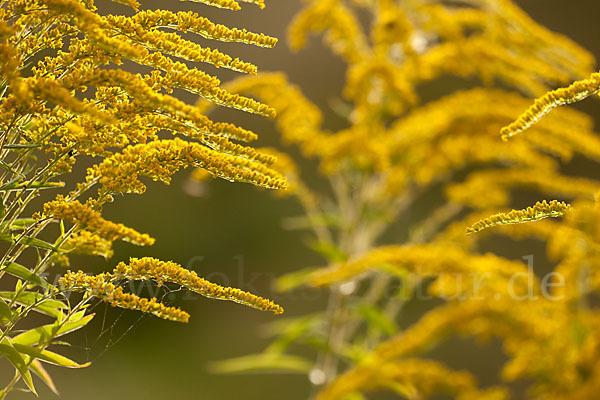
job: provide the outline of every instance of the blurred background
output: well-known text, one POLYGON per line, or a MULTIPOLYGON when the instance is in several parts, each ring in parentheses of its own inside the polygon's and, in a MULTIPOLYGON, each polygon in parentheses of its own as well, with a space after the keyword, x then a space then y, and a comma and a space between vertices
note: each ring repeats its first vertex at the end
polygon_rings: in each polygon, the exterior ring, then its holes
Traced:
MULTIPOLYGON (((189 324, 179 324, 148 316, 111 309, 100 303, 95 309, 96 318, 84 331, 73 335, 75 345, 67 351, 77 362, 92 361, 91 367, 76 370, 48 367, 63 399, 145 399, 186 398, 206 400, 221 399, 306 399, 310 384, 304 375, 277 374, 213 375, 209 369, 211 361, 262 351, 270 343, 264 332, 265 324, 286 316, 300 315, 325 306, 326 292, 306 290, 290 293, 276 293, 272 287, 275 277, 308 266, 320 265, 324 262, 307 247, 308 232, 284 230, 284 220, 302 212, 295 202, 245 184, 214 181, 204 184, 193 184, 188 180, 189 170, 177 174, 170 187, 150 182, 144 196, 123 196, 105 207, 105 216, 153 236, 158 242, 149 249, 115 242, 115 256, 110 260, 84 258, 76 260, 71 267, 99 273, 132 256, 151 256, 180 263, 212 281, 241 288, 275 300, 287 310, 283 317, 277 317, 232 303, 206 299, 179 291, 168 294, 168 300, 192 314, 189 324)), ((167 8, 174 11, 189 10, 231 27, 243 28, 281 38, 274 50, 228 43, 218 44, 219 49, 231 55, 256 64, 263 71, 284 71, 292 82, 300 85, 304 94, 324 111, 326 128, 334 130, 341 127, 342 121, 329 111, 344 83, 344 65, 321 44, 321 38, 313 38, 306 49, 298 53, 291 53, 285 40, 285 28, 302 4, 297 0, 268 0, 264 11, 246 3, 239 12, 217 9, 196 3, 140 0, 143 8, 167 8)), ((600 9, 599 0, 516 0, 518 4, 537 21, 551 30, 565 34, 600 58, 600 26, 597 22, 600 9)), ((456 340, 438 351, 437 356, 455 361, 453 366, 474 369, 483 385, 496 381, 503 358, 500 346, 493 343, 477 346, 456 340)), ((260 138, 256 146, 280 144, 272 122, 264 118, 230 110, 219 110, 211 116, 217 120, 227 120, 257 132, 260 138)), ((545 251, 541 245, 507 248, 505 252, 517 258, 531 254, 543 260, 545 251)), ((128 8, 105 0, 97 0, 101 13, 128 13, 128 8)), ((586 101, 576 106, 600 119, 600 106, 597 101, 586 101)), ((208 72, 226 81, 239 75, 232 72, 201 66, 208 72)), ((572 167, 584 175, 594 173, 574 159, 572 167)), ((39 385, 41 399, 57 398, 48 389, 39 385)), ((386 237, 389 242, 402 240, 401 233, 391 233, 386 237)), ((30 394, 16 394, 10 398, 33 398, 30 394)), ((195 98, 182 96, 186 101, 193 102, 195 98)))

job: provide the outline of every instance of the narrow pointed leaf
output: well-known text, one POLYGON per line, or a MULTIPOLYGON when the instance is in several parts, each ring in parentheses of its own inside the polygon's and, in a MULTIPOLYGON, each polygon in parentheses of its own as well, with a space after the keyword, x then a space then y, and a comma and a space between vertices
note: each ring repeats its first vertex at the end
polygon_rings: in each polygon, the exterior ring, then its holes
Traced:
POLYGON ((14 348, 21 353, 26 354, 39 360, 44 362, 69 368, 81 368, 89 366, 92 363, 79 364, 63 356, 48 350, 43 350, 36 347, 21 344, 17 343, 13 343, 14 348))
POLYGON ((14 276, 25 280, 29 282, 40 286, 43 288, 48 288, 48 282, 25 267, 21 265, 14 262, 6 262, 0 269, 0 271, 4 271, 14 276))
MULTIPOLYGON (((9 227, 10 230, 21 230, 26 228, 30 226, 34 223, 35 223, 35 220, 31 218, 20 218, 22 219, 17 219, 12 222, 9 227)), ((8 226, 8 221, 6 221, 0 224, 0 231, 5 231, 8 226)))
POLYGON ((275 284, 278 291, 283 292, 292 290, 305 285, 309 283, 314 273, 322 267, 307 267, 294 272, 286 274, 282 276, 277 279, 275 284))
POLYGON ((0 241, 10 242, 13 243, 18 242, 19 244, 23 244, 43 249, 48 250, 53 250, 58 251, 59 249, 55 246, 43 240, 32 237, 27 236, 6 234, 2 234, 0 237, 0 241))
POLYGON ((310 244, 310 247, 317 252, 327 260, 332 263, 339 262, 343 262, 348 259, 348 255, 342 250, 333 244, 328 242, 321 241, 317 241, 310 244))
POLYGON ((39 360, 34 359, 30 365, 30 370, 34 372, 51 390, 55 395, 59 396, 59 393, 51 377, 45 369, 42 364, 39 360))
POLYGON ((262 354, 251 355, 220 361, 213 364, 211 370, 216 373, 226 374, 227 373, 238 373, 262 370, 275 371, 282 371, 294 373, 308 373, 312 368, 312 363, 304 358, 296 356, 284 354, 264 353, 262 354))
MULTIPOLYGON (((45 299, 42 293, 23 291, 17 294, 19 295, 15 301, 17 304, 25 306, 33 306, 33 310, 52 317, 58 318, 59 314, 62 314, 64 310, 68 308, 66 304, 61 301, 53 299, 45 299)), ((0 292, 0 298, 10 302, 14 300, 15 292, 0 292)))
POLYGON ((0 297, 0 321, 3 325, 10 321, 12 314, 11 310, 7 303, 2 299, 0 297))
POLYGON ((390 336, 397 332, 397 327, 395 323, 378 308, 370 304, 363 302, 356 304, 356 309, 359 314, 365 319, 371 328, 382 332, 390 336))
POLYGON ((5 191, 25 189, 36 189, 57 188, 64 187, 64 182, 21 182, 11 181, 6 184, 1 186, 0 187, 0 191, 5 191))
POLYGON ((79 329, 86 325, 93 318, 95 314, 91 314, 74 321, 65 322, 60 328, 57 324, 50 324, 35 328, 22 333, 12 338, 13 343, 32 346, 44 341, 48 341, 51 337, 53 339, 74 331, 79 329))
POLYGON ((9 144, 2 146, 6 149, 25 149, 41 147, 41 144, 38 144, 35 143, 31 144, 9 144))
POLYGON ((15 174, 15 175, 19 175, 19 173, 17 171, 13 170, 11 166, 4 162, 5 161, 0 160, 0 167, 8 172, 15 174))
POLYGON ((0 352, 17 370, 19 374, 27 386, 31 391, 37 395, 35 388, 33 384, 32 378, 25 361, 21 353, 17 351, 9 339, 6 336, 0 343, 0 352))
POLYGON ((22 236, 18 241, 19 243, 47 250, 58 250, 58 248, 52 244, 36 238, 27 236, 22 236))

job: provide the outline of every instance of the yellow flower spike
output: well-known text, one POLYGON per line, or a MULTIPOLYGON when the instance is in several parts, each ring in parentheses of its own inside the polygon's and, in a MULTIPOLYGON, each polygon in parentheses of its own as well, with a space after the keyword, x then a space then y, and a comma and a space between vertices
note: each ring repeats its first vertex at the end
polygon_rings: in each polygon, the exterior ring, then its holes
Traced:
POLYGON ((598 191, 593 194, 594 199, 594 203, 596 207, 600 207, 600 191, 598 191))
MULTIPOLYGON (((286 178, 287 184, 286 190, 280 190, 273 192, 277 196, 295 196, 306 209, 312 209, 318 202, 318 196, 301 181, 299 174, 299 170, 293 159, 288 154, 281 152, 274 148, 267 147, 257 149, 262 153, 269 155, 276 159, 275 161, 270 167, 281 173, 286 178)), ((199 180, 203 177, 199 176, 194 178, 199 180)))
POLYGON ((223 8, 232 10, 237 11, 237 10, 241 10, 239 3, 234 0, 184 0, 187 1, 201 3, 219 8, 223 8))
POLYGON ((62 14, 70 15, 74 20, 78 29, 102 48, 125 57, 136 58, 147 52, 146 50, 130 43, 126 41, 114 38, 110 33, 109 28, 103 18, 86 7, 83 2, 75 0, 43 0, 42 3, 45 3, 49 9, 56 11, 62 14))
POLYGON ((334 52, 344 57, 349 64, 356 64, 364 60, 372 52, 360 23, 352 11, 339 0, 324 0, 314 2, 295 16, 288 29, 289 44, 295 51, 303 47, 310 32, 327 32, 326 40, 334 52))
POLYGON ((134 24, 125 24, 124 18, 113 17, 111 20, 114 24, 112 28, 133 41, 140 44, 149 50, 159 52, 190 61, 199 62, 206 62, 214 65, 218 68, 223 67, 239 72, 256 73, 257 69, 255 65, 243 62, 219 51, 208 48, 204 48, 196 43, 183 39, 179 34, 172 32, 165 32, 157 29, 145 30, 134 24))
POLYGON ((249 32, 245 29, 229 28, 223 25, 215 24, 208 19, 191 12, 179 12, 175 13, 165 10, 144 10, 131 17, 116 16, 110 15, 105 18, 112 24, 118 25, 127 30, 131 30, 140 27, 145 30, 156 28, 169 28, 178 30, 184 32, 191 32, 202 36, 208 39, 211 39, 228 42, 239 42, 264 47, 272 47, 277 43, 277 39, 266 35, 249 32))
POLYGON ((128 6, 133 9, 137 11, 139 9, 140 5, 140 3, 135 0, 112 0, 113 2, 122 4, 128 6))
MULTIPOLYGON (((213 136, 215 137, 204 137, 198 138, 204 143, 211 148, 218 150, 223 153, 244 158, 262 163, 265 165, 270 166, 276 162, 278 157, 264 150, 264 148, 257 149, 250 147, 237 144, 232 142, 226 138, 213 136)), ((189 136, 193 138, 195 136, 191 135, 189 136)))
MULTIPOLYGON (((319 109, 306 99, 298 87, 288 82, 284 74, 278 73, 263 73, 253 77, 242 77, 228 83, 224 86, 232 92, 249 94, 274 107, 277 111, 277 117, 275 121, 286 142, 295 143, 300 145, 305 155, 316 155, 322 148, 323 140, 326 135, 320 129, 323 117, 319 109)), ((197 103, 197 107, 204 112, 209 111, 214 104, 204 100, 197 103)))
POLYGON ((193 69, 187 69, 183 63, 174 63, 168 58, 154 52, 149 58, 149 64, 158 68, 162 64, 167 72, 164 77, 157 74, 143 78, 138 74, 134 74, 121 70, 108 70, 98 69, 87 71, 85 78, 79 78, 89 85, 101 86, 114 85, 121 88, 138 103, 146 109, 166 113, 174 118, 188 120, 195 124, 198 129, 217 135, 249 137, 253 135, 242 129, 227 123, 216 123, 210 120, 196 108, 168 95, 161 94, 154 90, 153 86, 177 88, 181 88, 204 97, 217 104, 270 117, 275 116, 275 110, 271 107, 246 97, 231 93, 216 86, 219 82, 201 71, 193 69))
POLYGON ((547 219, 541 220, 534 224, 512 225, 499 225, 494 231, 481 231, 476 235, 465 235, 465 226, 470 226, 494 213, 496 209, 479 211, 468 214, 465 218, 458 219, 451 223, 441 232, 437 234, 434 240, 438 243, 448 245, 457 245, 464 249, 474 250, 479 242, 487 237, 486 233, 490 234, 492 233, 507 236, 516 240, 533 238, 541 240, 548 240, 555 234, 560 225, 561 221, 554 221, 547 219))
POLYGON ((235 288, 221 286, 210 282, 198 276, 194 271, 190 271, 173 262, 167 262, 148 257, 139 259, 135 258, 131 258, 129 264, 119 263, 113 272, 116 279, 140 280, 146 280, 151 279, 156 281, 159 285, 168 282, 177 284, 201 295, 209 298, 232 301, 264 311, 271 311, 276 314, 280 314, 284 311, 282 307, 269 300, 235 288))
POLYGON ((529 128, 547 114, 553 109, 559 106, 576 102, 584 99, 600 91, 600 72, 592 74, 588 79, 578 81, 567 87, 548 92, 543 96, 537 99, 531 107, 518 117, 519 118, 507 126, 501 129, 502 139, 506 141, 511 137, 529 128))
POLYGON ((437 394, 444 393, 458 399, 498 400, 505 399, 507 394, 502 389, 494 388, 479 392, 475 378, 468 371, 455 371, 448 368, 436 361, 413 358, 405 358, 382 364, 377 371, 378 375, 371 386, 365 387, 366 391, 373 389, 378 385, 383 386, 387 384, 396 388, 405 398, 430 398, 437 394))
POLYGON ((115 122, 115 119, 109 114, 90 104, 78 99, 58 81, 50 78, 20 78, 13 83, 14 87, 14 94, 21 106, 26 109, 33 106, 33 100, 40 100, 58 105, 75 114, 86 114, 94 118, 99 122, 106 124, 115 122))
POLYGON ((504 213, 498 213, 478 221, 466 229, 468 235, 489 228, 499 225, 512 224, 517 224, 532 221, 537 221, 551 217, 559 217, 572 210, 572 207, 568 204, 554 200, 550 201, 549 203, 544 200, 522 210, 514 210, 504 213))
POLYGON ((240 0, 243 2, 254 4, 258 6, 259 8, 263 9, 265 6, 264 0, 240 0))
POLYGON ((508 207, 509 201, 509 190, 516 188, 529 188, 561 197, 569 198, 584 197, 591 198, 595 192, 600 191, 600 183, 591 179, 569 176, 554 172, 550 172, 543 174, 534 169, 526 168, 513 168, 509 169, 488 169, 471 173, 464 182, 450 184, 445 188, 449 199, 458 203, 481 209, 490 208, 508 207))
POLYGON ((69 270, 58 282, 63 291, 71 291, 84 292, 91 296, 97 297, 103 301, 109 303, 111 306, 133 310, 138 310, 145 313, 149 313, 161 318, 173 321, 188 323, 190 315, 178 308, 167 306, 153 298, 151 299, 142 298, 134 294, 124 292, 123 288, 115 286, 112 282, 113 276, 109 274, 100 274, 95 276, 91 276, 86 274, 81 270, 75 273, 69 270))
POLYGON ((390 271, 408 272, 416 274, 422 277, 435 276, 439 274, 451 276, 478 274, 489 272, 497 277, 493 281, 501 281, 501 279, 507 279, 513 274, 522 274, 526 269, 522 263, 508 260, 492 254, 486 254, 482 255, 469 253, 461 248, 450 245, 428 244, 421 245, 394 245, 375 247, 365 254, 347 262, 320 269, 308 275, 306 281, 315 286, 329 286, 353 279, 360 278, 377 269, 386 269, 390 271))
POLYGON ((140 233, 122 224, 112 222, 102 218, 100 213, 87 204, 82 204, 76 200, 67 202, 63 196, 57 196, 56 200, 44 204, 44 214, 53 218, 65 220, 80 226, 84 227, 89 231, 96 234, 102 238, 109 241, 120 240, 126 241, 138 245, 152 245, 155 240, 148 235, 140 233))
POLYGON ((106 239, 97 234, 84 229, 72 234, 61 247, 61 249, 66 251, 70 254, 77 254, 102 256, 107 259, 113 256, 112 241, 106 239))
POLYGON ((88 180, 98 179, 105 193, 109 194, 118 193, 143 193, 146 187, 138 178, 142 176, 147 176, 154 180, 169 183, 172 175, 180 169, 194 166, 203 168, 216 176, 229 180, 246 182, 269 188, 286 188, 285 178, 277 172, 267 167, 263 163, 240 157, 221 153, 195 142, 189 142, 176 138, 172 140, 162 140, 128 147, 121 153, 116 154, 88 170, 88 180))
POLYGON ((530 38, 535 43, 546 43, 551 45, 547 50, 549 54, 544 57, 544 61, 548 63, 570 72, 570 74, 576 77, 586 77, 594 67, 596 63, 594 56, 580 47, 571 39, 565 36, 551 31, 538 24, 525 12, 516 5, 513 0, 485 0, 484 4, 498 10, 498 14, 492 15, 504 14, 502 18, 505 23, 512 27, 519 26, 520 30, 519 34, 514 36, 515 39, 520 40, 524 37, 530 38))
MULTIPOLYGON (((186 1, 197 2, 213 6, 220 8, 224 8, 236 11, 241 9, 239 3, 233 0, 181 0, 186 1)), ((264 0, 241 0, 239 1, 256 4, 261 9, 265 7, 264 0)))

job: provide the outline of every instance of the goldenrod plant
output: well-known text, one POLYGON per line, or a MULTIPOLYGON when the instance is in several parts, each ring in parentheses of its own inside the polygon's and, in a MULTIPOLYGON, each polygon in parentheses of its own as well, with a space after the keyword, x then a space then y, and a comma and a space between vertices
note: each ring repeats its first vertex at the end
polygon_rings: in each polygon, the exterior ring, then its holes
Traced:
MULTIPOLYGON (((295 50, 303 47, 311 33, 323 34, 325 43, 348 65, 342 99, 333 105, 348 125, 333 132, 325 126, 323 112, 281 74, 264 74, 228 83, 228 89, 254 96, 278 109, 276 124, 285 146, 296 145, 304 157, 317 160, 328 189, 306 178, 307 174, 283 150, 264 150, 278 156, 273 167, 289 178, 286 194, 295 196, 306 212, 295 224, 312 229, 315 249, 323 255, 325 267, 306 268, 278 279, 279 290, 292 290, 304 285, 328 289, 328 308, 276 322, 269 330, 277 339, 262 353, 218 362, 216 371, 277 370, 306 374, 314 387, 310 397, 318 399, 363 399, 384 391, 412 400, 444 395, 459 399, 510 399, 511 382, 524 381, 531 399, 591 399, 600 387, 600 315, 586 300, 598 290, 597 245, 599 213, 592 196, 600 190, 600 181, 568 175, 560 167, 577 155, 600 160, 600 142, 587 115, 569 108, 550 109, 597 92, 597 77, 545 95, 514 123, 533 98, 591 74, 595 59, 572 41, 539 25, 509 0, 355 0, 310 0, 289 26, 289 43, 295 50), (496 386, 480 387, 473 371, 455 370, 429 354, 456 334, 478 339, 501 340, 507 358, 496 386), (556 269, 541 278, 522 260, 510 259, 497 252, 486 252, 482 239, 501 234, 515 240, 534 237, 546 242, 556 269), (405 309, 423 296, 423 290, 439 300, 413 323, 402 317, 405 309), (538 203, 524 210, 519 202, 521 189, 561 200, 538 203), (425 95, 430 87, 442 87, 438 98, 425 95), (527 127, 528 133, 514 136, 527 127)), ((213 106, 204 100, 200 106, 207 111, 213 106)))
MULTIPOLYGON (((270 301, 240 290, 213 284, 175 263, 144 258, 118 263, 114 271, 95 275, 65 270, 73 253, 111 257, 113 241, 120 240, 141 246, 154 244, 153 237, 102 217, 102 207, 116 195, 145 192, 144 178, 168 183, 175 172, 190 167, 200 167, 217 177, 277 189, 286 187, 285 177, 270 167, 276 158, 239 143, 255 140, 257 134, 233 124, 209 120, 199 109, 171 95, 175 89, 187 91, 217 104, 273 118, 274 108, 221 88, 219 79, 201 70, 199 62, 255 75, 256 66, 183 38, 184 33, 218 41, 237 42, 272 48, 278 40, 262 34, 216 24, 196 13, 142 10, 135 0, 118 1, 124 15, 102 15, 91 0, 9 0, 0 2, 0 239, 2 245, 0 272, 3 290, 0 294, 0 355, 14 366, 15 374, 0 392, 0 399, 15 389, 36 392, 32 373, 56 392, 52 379, 42 363, 78 368, 89 364, 78 364, 48 348, 59 340, 64 343, 63 336, 85 326, 94 316, 87 307, 95 297, 116 307, 142 311, 165 319, 187 322, 189 315, 178 308, 126 291, 126 282, 149 279, 159 285, 169 282, 209 298, 232 301, 278 314, 284 309, 270 301), (70 174, 81 158, 92 164, 82 182, 70 174), (32 314, 45 314, 46 322, 39 326, 40 318, 32 314), (40 196, 47 201, 41 206, 33 200, 40 196), (83 292, 83 296, 70 296, 70 292, 83 292), (55 275, 61 278, 53 281, 46 278, 55 275)), ((236 10, 241 6, 234 0, 206 0, 209 5, 236 10)))

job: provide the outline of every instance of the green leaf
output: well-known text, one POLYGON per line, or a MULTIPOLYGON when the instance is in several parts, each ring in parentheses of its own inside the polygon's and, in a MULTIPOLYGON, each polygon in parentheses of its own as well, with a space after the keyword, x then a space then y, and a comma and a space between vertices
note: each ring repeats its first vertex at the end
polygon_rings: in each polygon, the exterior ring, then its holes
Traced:
POLYGON ((339 262, 343 262, 348 259, 348 255, 336 246, 334 244, 327 242, 317 241, 310 244, 309 245, 313 250, 317 252, 330 262, 334 263, 339 262))
POLYGON ((55 246, 49 243, 39 239, 32 237, 26 236, 22 236, 19 240, 20 245, 21 244, 25 244, 31 246, 48 250, 53 250, 58 251, 59 249, 55 246))
POLYGON ((263 370, 276 371, 283 371, 307 374, 312 368, 312 362, 297 356, 283 354, 263 353, 264 354, 249 355, 220 361, 212 364, 211 371, 215 373, 225 374, 263 370))
POLYGON ((358 313, 367 321, 371 328, 375 329, 384 333, 390 336, 397 332, 397 327, 394 322, 390 319, 378 308, 373 305, 363 302, 355 304, 355 308, 358 313))
MULTIPOLYGON (((23 218, 21 219, 17 219, 12 222, 9 228, 11 230, 22 230, 27 228, 36 222, 35 221, 35 220, 31 218, 23 218)), ((0 224, 0 231, 5 231, 7 227, 9 221, 5 221, 0 224)))
POLYGON ((13 343, 25 345, 35 345, 41 342, 47 341, 61 336, 79 329, 86 325, 93 318, 95 314, 89 314, 81 319, 78 313, 71 317, 69 322, 63 323, 60 327, 58 322, 31 329, 12 338, 13 343))
MULTIPOLYGON (((63 314, 62 310, 69 308, 63 302, 53 299, 44 299, 44 295, 40 293, 34 292, 21 291, 15 301, 18 304, 25 306, 33 306, 33 309, 43 314, 58 318, 59 314, 63 314)), ((8 301, 13 301, 16 292, 0 292, 0 298, 4 299, 8 301)))
POLYGON ((11 242, 11 243, 16 242, 27 245, 48 250, 60 251, 59 248, 49 243, 39 239, 27 236, 22 235, 18 235, 2 234, 0 237, 0 241, 11 242))
POLYGON ((8 323, 11 319, 12 317, 12 313, 10 308, 6 302, 2 299, 0 297, 0 321, 3 325, 4 324, 8 323))
POLYGON ((0 269, 0 271, 4 271, 14 276, 25 280, 29 282, 40 286, 44 289, 48 287, 48 282, 43 278, 35 274, 31 271, 25 267, 19 264, 12 262, 5 262, 3 266, 0 269))
POLYGON ((0 168, 1 168, 15 175, 21 175, 22 174, 14 170, 11 166, 4 162, 5 161, 0 160, 0 168))
POLYGON ((304 285, 306 285, 309 281, 312 274, 323 267, 310 267, 295 271, 291 273, 286 274, 280 277, 276 281, 275 286, 277 291, 283 292, 292 290, 304 285))
POLYGON ((23 354, 26 354, 34 358, 44 362, 69 368, 81 368, 89 366, 92 362, 88 362, 84 364, 79 364, 63 356, 53 352, 47 350, 43 350, 36 347, 20 344, 13 341, 13 345, 16 350, 23 354))
POLYGON ((45 369, 39 360, 34 359, 30 365, 30 370, 34 372, 52 391, 56 396, 60 395, 51 377, 45 369))
POLYGON ((272 323, 268 325, 265 333, 271 336, 277 336, 277 339, 268 346, 263 353, 283 353, 291 345, 298 342, 306 342, 307 338, 312 337, 319 328, 321 321, 318 314, 313 314, 305 316, 291 318, 287 318, 272 323))
POLYGON ((3 148, 8 149, 27 149, 41 147, 41 144, 38 144, 34 143, 32 144, 8 144, 3 146, 3 148))
POLYGON ((25 360, 19 351, 17 351, 9 339, 6 336, 0 343, 0 354, 4 355, 9 362, 16 368, 19 374, 27 386, 33 393, 37 395, 35 388, 33 384, 32 378, 25 360))
POLYGON ((357 392, 354 392, 346 394, 342 397, 342 400, 366 400, 366 399, 361 393, 357 392))
POLYGON ((24 189, 38 189, 55 188, 64 187, 64 182, 17 182, 19 178, 9 181, 7 184, 0 186, 0 191, 4 191, 24 189))
POLYGON ((20 180, 23 178, 19 176, 15 176, 7 183, 0 187, 0 190, 5 187, 7 187, 11 185, 15 184, 20 180))
POLYGON ((349 344, 342 344, 340 348, 336 352, 340 358, 344 359, 347 362, 349 362, 354 365, 359 364, 367 357, 369 356, 371 349, 365 347, 364 342, 363 343, 349 344))

